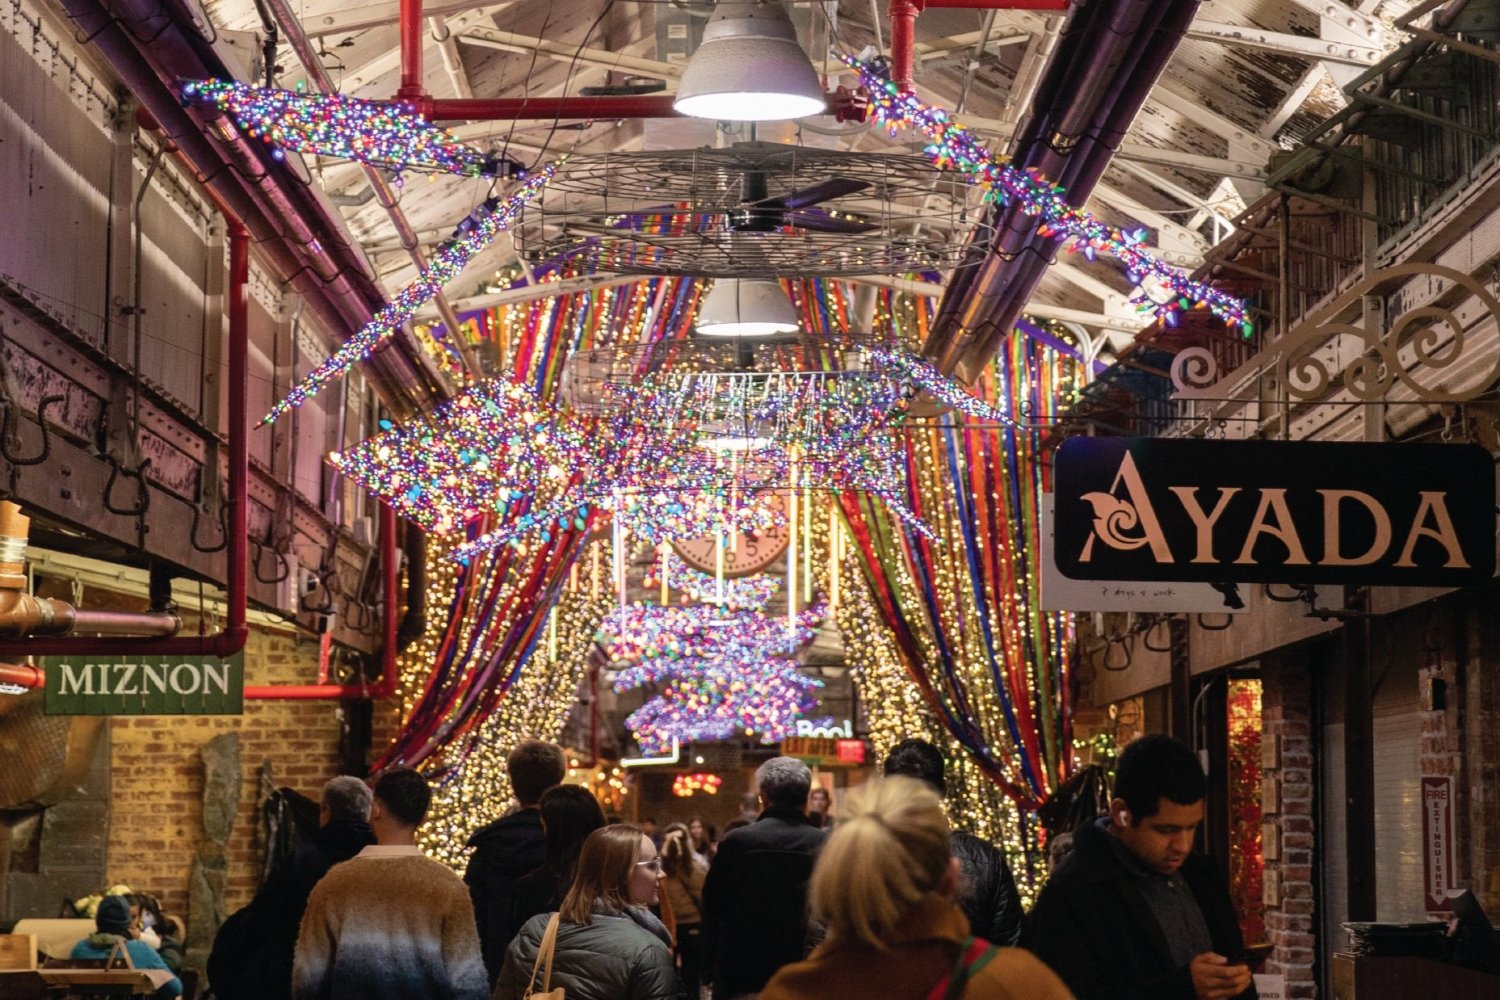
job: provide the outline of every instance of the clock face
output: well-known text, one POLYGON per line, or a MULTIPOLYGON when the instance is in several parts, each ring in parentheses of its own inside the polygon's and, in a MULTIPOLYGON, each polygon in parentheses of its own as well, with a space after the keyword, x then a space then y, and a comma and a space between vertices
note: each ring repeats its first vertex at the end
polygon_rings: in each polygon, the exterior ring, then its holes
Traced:
MULTIPOLYGON (((722 554, 725 577, 740 577, 762 572, 786 550, 789 542, 789 527, 783 525, 771 527, 759 532, 734 532, 722 554)), ((710 535, 696 538, 674 540, 671 544, 679 556, 692 567, 709 574, 716 574, 716 556, 717 536, 710 535)), ((781 493, 761 493, 759 497, 775 510, 786 512, 786 496, 781 493)))

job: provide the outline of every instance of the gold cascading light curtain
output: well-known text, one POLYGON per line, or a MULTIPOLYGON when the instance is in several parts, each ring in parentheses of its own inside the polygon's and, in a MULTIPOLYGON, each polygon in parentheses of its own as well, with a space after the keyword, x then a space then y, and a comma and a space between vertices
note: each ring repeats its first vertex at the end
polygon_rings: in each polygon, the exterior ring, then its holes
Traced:
POLYGON ((907 479, 904 502, 930 525, 937 537, 930 540, 891 514, 871 495, 845 494, 840 501, 876 611, 890 631, 903 664, 927 706, 984 776, 1004 790, 1020 810, 1033 812, 1066 777, 1071 763, 1070 680, 1075 641, 1071 616, 1040 609, 1040 498, 1049 488, 1050 468, 1042 452, 1042 436, 1076 375, 1077 362, 1018 333, 971 391, 1012 415, 1015 423, 989 424, 954 412, 908 425, 905 436, 907 479))

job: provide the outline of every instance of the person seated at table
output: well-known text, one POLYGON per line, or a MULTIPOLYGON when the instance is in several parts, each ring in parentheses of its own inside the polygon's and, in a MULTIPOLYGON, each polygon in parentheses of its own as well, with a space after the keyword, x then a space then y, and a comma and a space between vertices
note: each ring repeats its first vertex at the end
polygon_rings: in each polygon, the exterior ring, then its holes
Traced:
POLYGON ((147 893, 136 893, 125 897, 132 907, 132 919, 131 926, 137 938, 154 948, 173 973, 180 973, 184 967, 183 941, 179 920, 165 915, 155 897, 147 893))
MULTIPOLYGON (((82 939, 73 947, 70 957, 74 959, 108 959, 118 942, 123 941, 125 951, 136 969, 153 969, 170 971, 158 953, 147 943, 138 939, 131 925, 131 904, 123 896, 106 896, 100 903, 96 912, 96 933, 82 939)), ((175 976, 158 988, 153 995, 159 998, 175 998, 182 994, 183 987, 180 979, 175 976)))

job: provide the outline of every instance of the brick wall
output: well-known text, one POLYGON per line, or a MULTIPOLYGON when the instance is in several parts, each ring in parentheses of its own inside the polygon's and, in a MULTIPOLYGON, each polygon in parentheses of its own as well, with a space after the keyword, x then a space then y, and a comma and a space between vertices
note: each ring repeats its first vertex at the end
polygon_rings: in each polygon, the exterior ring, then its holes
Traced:
POLYGON ((1494 585, 1471 596, 1465 610, 1463 635, 1467 644, 1459 652, 1464 664, 1462 690, 1452 684, 1448 689, 1449 708, 1442 723, 1452 733, 1462 718, 1464 725, 1459 742, 1465 751, 1458 762, 1460 842, 1457 854, 1461 877, 1465 874, 1492 920, 1500 913, 1500 766, 1500 681, 1495 665, 1500 658, 1500 622, 1494 612, 1494 585))
POLYGON ((1313 789, 1313 750, 1310 709, 1313 686, 1305 664, 1299 660, 1269 659, 1263 663, 1263 784, 1266 922, 1268 938, 1276 947, 1265 968, 1266 973, 1285 975, 1288 999, 1311 1000, 1317 995, 1313 969, 1315 952, 1313 862, 1314 836, 1313 789))
MULTIPOLYGON (((324 782, 338 773, 341 705, 334 701, 246 701, 244 716, 119 717, 112 720, 112 802, 108 878, 156 894, 167 911, 186 915, 190 868, 202 829, 202 768, 198 750, 215 735, 239 733, 243 774, 237 820, 228 847, 229 868, 226 902, 229 913, 248 902, 257 884, 263 858, 258 807, 261 800, 259 771, 262 761, 270 760, 276 781, 316 798, 324 782)), ((318 644, 288 633, 252 628, 245 656, 246 684, 307 683, 315 680, 318 644)))

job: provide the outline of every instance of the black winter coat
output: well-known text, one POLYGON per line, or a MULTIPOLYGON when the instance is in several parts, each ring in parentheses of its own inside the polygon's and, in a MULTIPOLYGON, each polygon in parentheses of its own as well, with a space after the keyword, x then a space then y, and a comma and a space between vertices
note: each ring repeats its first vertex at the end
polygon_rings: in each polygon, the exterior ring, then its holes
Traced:
POLYGON ((542 865, 545 859, 545 839, 538 808, 521 810, 487 825, 471 836, 467 844, 474 848, 464 878, 470 892, 485 965, 493 987, 505 961, 506 950, 516 929, 512 922, 515 885, 522 876, 542 865))
POLYGON ((702 899, 715 950, 714 975, 715 997, 732 997, 742 993, 758 992, 781 966, 804 959, 808 949, 807 888, 815 859, 826 838, 826 832, 813 826, 799 809, 768 808, 754 824, 731 831, 720 843, 704 884, 702 899))
POLYGON ((953 831, 950 836, 950 852, 961 862, 962 880, 958 902, 969 920, 973 934, 1001 946, 1015 946, 1021 935, 1022 910, 1013 874, 1003 854, 990 842, 966 832, 953 831))
MULTIPOLYGON (((1196 1000, 1188 967, 1175 968, 1167 941, 1136 882, 1138 876, 1128 871, 1116 854, 1109 833, 1090 822, 1075 831, 1075 848, 1048 880, 1026 922, 1021 943, 1057 973, 1080 1000, 1196 1000)), ((1233 961, 1243 952, 1243 941, 1225 879, 1212 858, 1191 853, 1179 869, 1199 905, 1215 951, 1233 961)), ((1256 1000, 1253 985, 1235 1000, 1256 1000)))
POLYGON ((257 892, 251 903, 225 921, 216 937, 206 967, 215 996, 222 1000, 289 1000, 295 946, 301 922, 311 892, 330 868, 357 855, 362 848, 376 842, 370 826, 363 821, 333 820, 318 829, 311 839, 279 864, 257 892))

